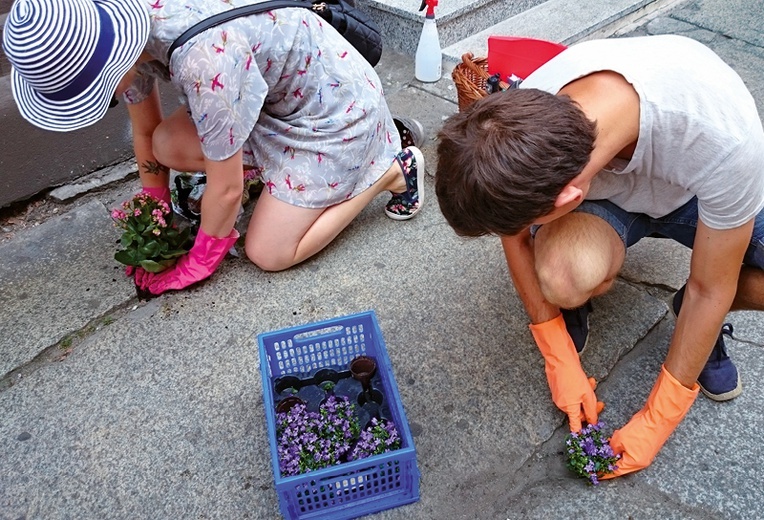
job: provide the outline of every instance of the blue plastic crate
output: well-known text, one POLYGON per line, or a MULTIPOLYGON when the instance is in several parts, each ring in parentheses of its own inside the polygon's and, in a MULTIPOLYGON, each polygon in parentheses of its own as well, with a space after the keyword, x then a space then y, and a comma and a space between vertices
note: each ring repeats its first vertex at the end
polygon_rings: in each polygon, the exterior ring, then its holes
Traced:
POLYGON ((373 311, 361 313, 258 335, 266 415, 272 466, 282 514, 289 519, 319 519, 336 520, 354 518, 417 501, 419 497, 419 474, 414 444, 380 329, 373 311), (280 475, 277 447, 273 381, 277 378, 286 375, 309 377, 319 369, 340 366, 345 368, 358 354, 375 357, 385 399, 401 438, 401 449, 285 478, 280 475))

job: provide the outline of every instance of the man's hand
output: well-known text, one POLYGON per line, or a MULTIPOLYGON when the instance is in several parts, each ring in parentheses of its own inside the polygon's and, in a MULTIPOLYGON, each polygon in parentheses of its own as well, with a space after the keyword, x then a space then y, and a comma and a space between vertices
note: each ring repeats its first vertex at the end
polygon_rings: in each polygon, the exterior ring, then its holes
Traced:
POLYGON ((197 235, 194 245, 189 252, 178 260, 175 265, 164 271, 157 273, 149 273, 141 268, 136 269, 135 276, 135 283, 142 290, 158 295, 170 290, 178 290, 183 289, 212 275, 224 258, 227 253, 239 237, 239 233, 234 229, 227 237, 219 238, 209 236, 200 229, 197 235))
POLYGON ((594 390, 596 383, 593 378, 588 378, 581 367, 579 358, 572 340, 566 329, 562 314, 551 320, 538 324, 531 324, 529 327, 540 350, 545 359, 545 370, 554 403, 560 409, 567 414, 571 431, 578 432, 582 427, 583 420, 593 425, 598 422, 598 414, 604 407, 604 403, 598 402, 594 390))
POLYGON ((680 384, 663 366, 660 374, 643 408, 621 429, 615 431, 610 441, 614 453, 622 455, 615 473, 603 475, 600 479, 609 479, 640 470, 650 465, 653 460, 671 434, 686 415, 698 394, 699 388, 696 383, 693 389, 689 389, 680 384))

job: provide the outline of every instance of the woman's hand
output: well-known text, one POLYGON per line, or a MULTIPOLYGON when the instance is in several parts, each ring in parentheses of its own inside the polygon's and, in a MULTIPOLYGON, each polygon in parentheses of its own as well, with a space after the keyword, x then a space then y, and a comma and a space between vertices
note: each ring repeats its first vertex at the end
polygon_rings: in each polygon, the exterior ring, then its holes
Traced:
POLYGON ((159 273, 150 273, 141 268, 137 268, 135 274, 135 284, 142 290, 158 295, 171 290, 180 290, 190 286, 211 276, 239 237, 239 233, 234 229, 225 238, 218 238, 209 236, 200 229, 193 246, 189 253, 180 258, 175 265, 159 273))

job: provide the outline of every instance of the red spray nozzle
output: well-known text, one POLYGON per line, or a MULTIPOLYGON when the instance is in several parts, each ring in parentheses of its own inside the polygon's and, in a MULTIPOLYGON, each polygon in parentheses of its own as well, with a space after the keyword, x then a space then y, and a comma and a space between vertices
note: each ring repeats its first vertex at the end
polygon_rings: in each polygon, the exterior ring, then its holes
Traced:
POLYGON ((426 17, 434 17, 434 9, 438 4, 438 0, 422 0, 421 7, 420 5, 419 11, 424 10, 427 6, 426 17))

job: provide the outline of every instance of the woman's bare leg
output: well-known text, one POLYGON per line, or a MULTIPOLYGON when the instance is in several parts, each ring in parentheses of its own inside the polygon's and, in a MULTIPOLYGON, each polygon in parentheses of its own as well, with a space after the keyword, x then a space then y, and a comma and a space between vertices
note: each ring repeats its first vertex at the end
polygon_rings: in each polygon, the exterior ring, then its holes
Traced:
POLYGON ((323 249, 382 191, 400 192, 405 190, 405 181, 398 163, 394 161, 392 165, 374 185, 353 198, 328 208, 320 209, 301 208, 281 201, 264 191, 258 200, 248 227, 245 249, 250 260, 264 270, 275 271, 286 269, 307 259, 323 249))
MULTIPOLYGON (((391 166, 375 184, 355 197, 339 204, 323 209, 300 208, 280 201, 264 191, 258 200, 248 227, 245 249, 249 258, 263 270, 276 271, 286 269, 309 258, 324 248, 382 191, 397 193, 405 191, 406 183, 398 162, 393 161, 391 166)), ((204 171, 204 159, 195 126, 182 106, 163 121, 154 134, 153 144, 156 157, 165 165, 179 171, 204 171)))
POLYGON ((163 121, 154 131, 152 140, 154 155, 160 163, 177 171, 189 172, 204 171, 204 158, 196 128, 189 116, 185 107, 180 107, 163 121))

